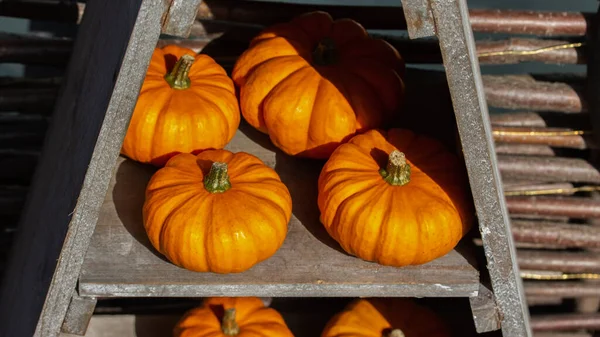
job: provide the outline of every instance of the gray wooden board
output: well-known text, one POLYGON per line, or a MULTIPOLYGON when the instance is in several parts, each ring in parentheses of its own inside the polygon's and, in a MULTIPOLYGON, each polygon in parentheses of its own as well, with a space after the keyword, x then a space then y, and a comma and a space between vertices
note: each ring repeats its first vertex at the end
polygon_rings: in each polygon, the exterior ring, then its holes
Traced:
POLYGON ((111 175, 151 54, 160 34, 163 5, 162 0, 142 0, 114 1, 94 0, 88 2, 64 81, 54 111, 53 117, 22 219, 6 273, 1 294, 0 315, 3 321, 0 325, 0 336, 12 337, 23 336, 54 336, 58 335, 77 281, 81 265, 95 226, 98 214, 108 187, 111 175))
POLYGON ((455 112, 459 132, 477 214, 491 281, 495 297, 499 308, 503 335, 513 337, 524 337, 532 334, 529 324, 529 314, 516 260, 516 252, 511 232, 509 217, 505 203, 492 135, 491 128, 472 31, 470 26, 466 0, 422 0, 429 2, 436 25, 436 34, 439 40, 455 112))
POLYGON ((455 250, 443 257, 424 265, 401 268, 386 267, 358 259, 342 252, 341 248, 329 237, 319 221, 319 212, 316 204, 318 176, 322 162, 292 158, 273 148, 267 137, 243 123, 227 149, 235 152, 244 151, 255 155, 276 170, 292 194, 293 204, 293 215, 285 242, 275 255, 243 273, 224 275, 187 271, 168 262, 150 245, 142 224, 142 208, 145 186, 154 169, 126 159, 120 159, 100 214, 98 223, 82 269, 79 286, 80 295, 104 297, 151 296, 316 296, 404 296, 427 297, 470 297, 478 295, 479 275, 467 248, 461 245, 455 250))

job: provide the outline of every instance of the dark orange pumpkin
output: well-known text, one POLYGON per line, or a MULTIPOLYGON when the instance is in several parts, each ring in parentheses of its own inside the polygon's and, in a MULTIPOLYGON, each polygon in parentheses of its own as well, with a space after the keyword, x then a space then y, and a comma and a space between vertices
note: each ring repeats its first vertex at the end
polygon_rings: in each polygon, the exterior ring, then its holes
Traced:
POLYGON ((259 298, 251 297, 230 298, 226 297, 207 298, 200 307, 188 311, 178 323, 174 329, 174 337, 290 337, 294 337, 280 314, 274 309, 265 307, 263 303, 259 298))
POLYGON ((224 69, 209 56, 196 54, 192 50, 173 45, 162 48, 155 48, 122 148, 121 153, 135 161, 163 166, 169 158, 178 153, 190 153, 210 149, 219 149, 224 147, 233 137, 240 123, 239 107, 233 82, 227 75, 224 69))
POLYGON ((242 114, 249 124, 261 131, 267 133, 274 144, 288 154, 316 158, 327 158, 336 147, 356 133, 381 126, 392 118, 394 113, 399 111, 404 91, 404 86, 400 76, 404 71, 404 64, 398 52, 386 41, 371 38, 360 24, 348 19, 333 21, 330 15, 324 12, 313 12, 301 16, 288 23, 276 25, 265 30, 252 40, 249 49, 243 53, 236 63, 231 76, 240 89, 240 102, 242 114))
POLYGON ((152 245, 173 263, 188 270, 203 272, 227 273, 242 272, 273 255, 283 243, 287 233, 287 225, 291 216, 292 205, 290 193, 275 171, 254 156, 243 152, 234 153, 224 150, 207 150, 195 156, 191 154, 180 154, 172 158, 166 165, 154 174, 147 186, 145 203, 143 207, 143 219, 145 228, 152 245))
POLYGON ((475 215, 468 187, 467 175, 458 157, 451 153, 438 141, 403 129, 393 129, 388 132, 377 130, 371 130, 362 135, 358 135, 336 149, 323 168, 318 181, 318 205, 321 212, 320 218, 328 232, 347 252, 363 259, 397 267, 427 263, 450 252, 471 227, 475 215))
POLYGON ((329 321, 320 337, 451 337, 448 326, 429 308, 419 305, 410 299, 398 298, 388 299, 359 299, 352 302, 341 312, 336 315, 329 321))

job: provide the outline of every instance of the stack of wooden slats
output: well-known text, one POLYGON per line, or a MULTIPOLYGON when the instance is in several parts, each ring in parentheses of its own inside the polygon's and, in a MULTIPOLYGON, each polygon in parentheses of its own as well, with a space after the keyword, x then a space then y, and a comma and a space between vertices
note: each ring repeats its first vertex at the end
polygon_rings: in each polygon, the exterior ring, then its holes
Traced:
MULTIPOLYGON (((596 192, 600 190, 600 173, 592 160, 595 149, 584 92, 586 74, 558 75, 483 75, 489 107, 504 111, 490 115, 497 145, 496 149, 519 256, 519 261, 532 314, 532 326, 539 336, 558 331, 572 332, 574 336, 589 336, 590 331, 599 330, 600 276, 600 229, 593 219, 600 218, 600 202, 596 192)), ((44 134, 60 83, 60 77, 26 77, 20 78, 0 78, 0 217, 6 220, 0 224, 0 273, 11 241, 44 138, 44 134)), ((587 60, 584 42, 592 15, 579 13, 563 13, 471 10, 471 23, 475 32, 485 33, 520 34, 511 38, 477 40, 477 47, 481 65, 538 62, 557 64, 585 64, 587 60)), ((177 43, 210 54, 228 70, 253 36, 263 27, 315 9, 308 5, 227 0, 207 1, 202 5, 190 40, 161 40, 160 44, 177 43)), ((326 8, 334 17, 351 17, 385 38, 397 48, 408 62, 419 64, 440 64, 441 57, 436 40, 412 41, 392 34, 393 30, 406 28, 401 8, 333 6, 326 8)), ((0 62, 43 66, 58 69, 66 66, 72 45, 71 38, 6 34, 0 35, 0 62)), ((85 6, 75 2, 0 2, 0 15, 67 22, 76 27, 85 6)), ((97 310, 108 310, 101 304, 97 310)))

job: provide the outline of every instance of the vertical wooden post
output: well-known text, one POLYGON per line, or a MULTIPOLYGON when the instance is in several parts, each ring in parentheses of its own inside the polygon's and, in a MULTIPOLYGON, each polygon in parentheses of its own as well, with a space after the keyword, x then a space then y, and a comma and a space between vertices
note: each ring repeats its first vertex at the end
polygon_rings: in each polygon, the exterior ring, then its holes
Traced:
POLYGON ((19 227, 1 291, 0 316, 0 337, 57 336, 59 332, 78 278, 80 270, 112 173, 150 58, 160 34, 165 5, 164 0, 89 0, 87 4, 72 55, 47 134, 45 143, 19 227))

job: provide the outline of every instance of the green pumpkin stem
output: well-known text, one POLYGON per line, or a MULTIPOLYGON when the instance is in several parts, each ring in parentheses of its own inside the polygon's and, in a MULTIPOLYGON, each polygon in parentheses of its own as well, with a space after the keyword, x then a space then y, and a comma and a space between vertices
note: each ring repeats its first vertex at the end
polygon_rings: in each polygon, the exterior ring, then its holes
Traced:
POLYGON ((411 170, 410 166, 407 162, 404 153, 397 150, 393 150, 389 155, 388 163, 386 168, 379 171, 385 181, 394 186, 401 186, 406 184, 410 182, 411 170))
POLYGON ((337 61, 337 50, 333 39, 327 37, 322 39, 314 50, 312 54, 313 58, 313 62, 317 65, 321 66, 325 66, 333 64, 337 61))
POLYGON ((222 193, 228 190, 231 186, 228 173, 228 168, 226 163, 218 162, 214 162, 212 165, 208 175, 205 176, 204 181, 204 185, 207 191, 211 193, 222 193))
POLYGON ((223 318, 221 324, 221 329, 224 335, 229 336, 235 336, 239 334, 240 330, 239 326, 236 321, 236 308, 231 308, 225 310, 223 318))
POLYGON ((394 329, 390 331, 385 337, 405 337, 405 334, 399 329, 394 329))
POLYGON ((188 75, 191 67, 194 62, 195 58, 191 55, 185 54, 177 61, 173 68, 171 72, 165 75, 165 79, 172 89, 183 90, 190 88, 191 83, 190 79, 188 75))

